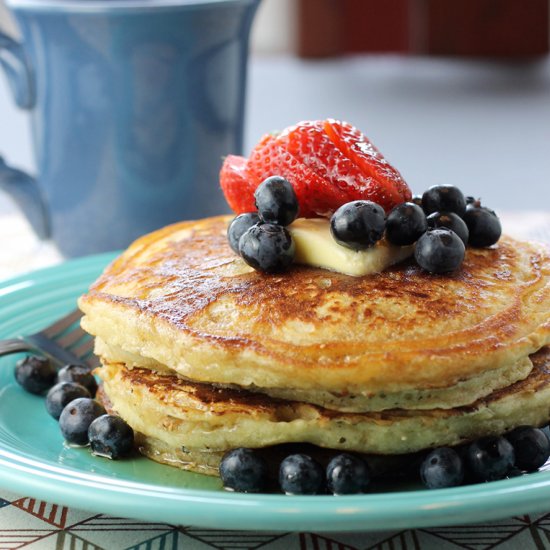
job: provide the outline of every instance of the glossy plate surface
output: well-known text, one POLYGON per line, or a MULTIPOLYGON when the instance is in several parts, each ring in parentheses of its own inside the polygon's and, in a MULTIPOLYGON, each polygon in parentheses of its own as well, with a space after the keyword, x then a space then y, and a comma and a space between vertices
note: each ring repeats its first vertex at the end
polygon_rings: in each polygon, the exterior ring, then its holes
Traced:
MULTIPOLYGON (((544 471, 508 480, 435 491, 424 490, 418 487, 393 487, 392 491, 353 496, 298 496, 238 494, 223 491, 217 479, 159 465, 141 457, 118 461, 93 457, 86 448, 71 448, 65 445, 55 422, 45 411, 43 398, 25 393, 13 380, 13 367, 18 356, 0 357, 0 486, 30 496, 92 511, 147 520, 214 528, 291 531, 353 531, 384 530, 477 522, 550 509, 550 472, 544 471)), ((39 330, 74 308, 76 299, 99 274, 114 255, 106 254, 76 260, 0 283, 0 339, 39 330)))

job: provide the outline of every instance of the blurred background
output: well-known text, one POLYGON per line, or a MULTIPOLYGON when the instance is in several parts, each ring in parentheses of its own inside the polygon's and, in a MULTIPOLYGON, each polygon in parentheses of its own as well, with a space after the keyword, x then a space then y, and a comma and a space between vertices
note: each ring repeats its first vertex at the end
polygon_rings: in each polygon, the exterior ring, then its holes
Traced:
POLYGON ((550 107, 549 0, 365 0, 264 0, 254 30, 254 47, 248 114, 248 144, 252 144, 260 133, 285 126, 300 119, 330 117, 347 119, 364 131, 399 170, 416 193, 435 183, 453 183, 498 209, 547 209, 550 196, 550 107))
MULTIPOLYGON (((345 119, 360 128, 401 172, 416 193, 433 184, 444 183, 459 185, 467 194, 481 196, 489 207, 510 210, 547 210, 550 197, 550 103, 549 0, 366 0, 263 0, 253 30, 249 74, 245 145, 247 153, 262 134, 288 126, 300 120, 331 117, 345 119)), ((34 170, 27 114, 14 108, 4 77, 0 77, 0 153, 20 168, 34 170)), ((17 29, 0 0, 0 25, 17 36, 17 29)), ((14 209, 10 199, 0 193, 0 216, 14 209)))

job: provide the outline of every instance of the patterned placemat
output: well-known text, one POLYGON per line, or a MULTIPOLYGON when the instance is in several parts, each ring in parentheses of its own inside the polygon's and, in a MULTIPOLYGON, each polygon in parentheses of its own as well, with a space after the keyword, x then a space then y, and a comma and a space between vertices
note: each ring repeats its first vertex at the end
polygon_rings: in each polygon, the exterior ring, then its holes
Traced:
MULTIPOLYGON (((215 530, 140 521, 91 513, 37 500, 29 496, 16 495, 0 489, 0 549, 105 550, 131 549, 140 550, 188 549, 277 550, 350 550, 354 549, 405 550, 421 549, 438 550, 464 549, 475 550, 531 550, 550 549, 550 514, 514 517, 503 521, 484 524, 372 533, 280 533, 215 530)), ((0 262, 0 278, 57 263, 63 259, 52 244, 36 242, 25 221, 16 214, 3 216, 0 220, 0 248, 3 252, 0 262)), ((520 238, 550 241, 550 212, 504 214, 502 218, 505 231, 520 238)))
POLYGON ((3 491, 0 501, 0 549, 103 550, 127 549, 132 550, 175 549, 289 550, 294 548, 304 550, 413 550, 422 549, 445 550, 467 549, 472 550, 525 550, 550 548, 550 514, 531 516, 520 516, 489 524, 371 533, 296 533, 225 531, 156 523, 149 523, 123 518, 88 513, 44 502, 27 497, 20 497, 3 491))

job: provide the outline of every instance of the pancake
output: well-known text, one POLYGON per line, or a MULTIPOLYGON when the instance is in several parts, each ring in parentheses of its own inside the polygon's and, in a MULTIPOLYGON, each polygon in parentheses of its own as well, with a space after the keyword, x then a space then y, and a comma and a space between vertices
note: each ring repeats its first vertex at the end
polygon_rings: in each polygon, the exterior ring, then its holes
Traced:
POLYGON ((448 410, 438 409, 419 411, 397 409, 378 413, 341 413, 305 403, 280 400, 245 391, 215 388, 210 385, 185 381, 174 375, 156 373, 147 369, 129 369, 120 364, 106 364, 97 371, 103 382, 102 389, 109 402, 109 408, 124 418, 137 432, 142 452, 155 460, 187 469, 214 474, 224 452, 235 447, 266 448, 284 443, 309 443, 326 449, 388 455, 409 453, 444 445, 459 445, 486 435, 500 435, 517 426, 526 424, 537 426, 547 423, 550 416, 550 348, 546 347, 531 357, 534 367, 527 378, 477 401, 471 405, 448 410))
MULTIPOLYGON (((276 398, 302 401, 319 405, 327 408, 344 412, 357 412, 380 411, 395 408, 415 409, 448 408, 469 404, 499 388, 505 387, 526 377, 532 369, 532 363, 528 356, 511 365, 481 373, 477 376, 462 380, 446 388, 411 389, 399 392, 387 392, 377 393, 365 391, 361 394, 340 394, 328 391, 278 388, 260 388, 250 385, 246 389, 250 391, 264 393, 276 398)), ((162 373, 174 373, 171 368, 155 361, 107 344, 97 337, 94 352, 108 362, 122 363, 131 368, 135 367, 146 368, 162 373)), ((244 389, 236 385, 215 384, 216 387, 239 389, 244 389)))
POLYGON ((462 268, 453 275, 429 275, 412 263, 403 263, 378 274, 358 278, 299 265, 280 275, 266 275, 252 270, 229 248, 226 238, 227 216, 172 225, 139 239, 118 259, 112 263, 79 303, 84 312, 83 327, 97 338, 98 352, 106 362, 119 361, 173 371, 191 381, 243 388, 289 400, 313 403, 338 410, 360 412, 398 408, 419 409, 425 397, 429 407, 451 408, 473 402, 527 376, 530 367, 527 357, 550 342, 550 254, 545 247, 504 237, 490 249, 468 248, 462 268))

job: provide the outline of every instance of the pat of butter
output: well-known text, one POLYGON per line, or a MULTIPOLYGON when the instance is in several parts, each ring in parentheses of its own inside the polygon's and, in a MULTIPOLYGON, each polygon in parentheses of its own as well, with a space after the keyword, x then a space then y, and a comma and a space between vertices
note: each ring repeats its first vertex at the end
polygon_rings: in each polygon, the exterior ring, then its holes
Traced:
POLYGON ((330 231, 330 221, 323 218, 314 218, 310 219, 298 218, 288 228, 294 240, 295 246, 295 262, 323 268, 353 276, 361 276, 380 272, 412 255, 414 246, 406 246, 402 247, 391 245, 384 238, 374 246, 364 250, 355 251, 339 244, 334 240, 330 231))

